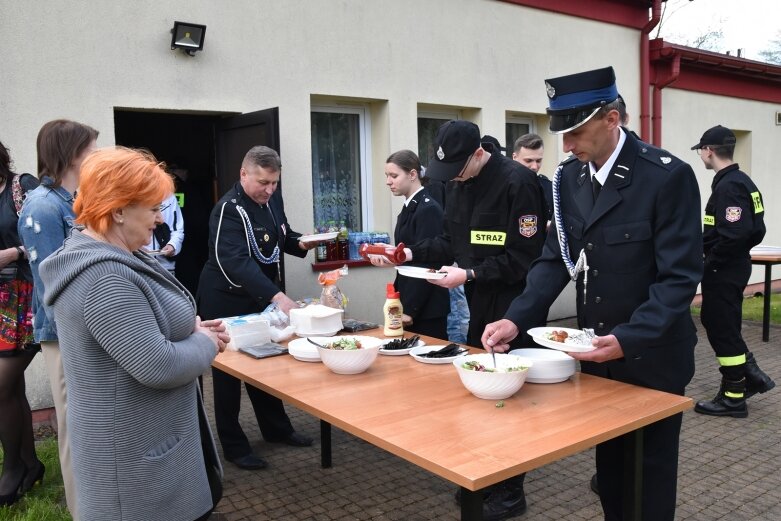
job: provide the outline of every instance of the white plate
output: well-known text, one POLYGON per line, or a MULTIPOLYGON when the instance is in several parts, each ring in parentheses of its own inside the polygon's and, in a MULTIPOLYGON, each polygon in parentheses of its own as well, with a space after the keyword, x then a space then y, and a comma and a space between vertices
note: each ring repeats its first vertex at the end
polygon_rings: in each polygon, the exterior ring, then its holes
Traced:
POLYGON ((421 355, 444 348, 447 344, 443 345, 437 345, 413 347, 409 352, 409 355, 419 362, 430 364, 446 364, 450 363, 457 358, 467 353, 466 348, 462 346, 465 351, 454 356, 441 358, 427 358, 419 355, 421 355))
POLYGON ((331 331, 309 332, 302 332, 296 331, 296 335, 303 338, 320 336, 321 337, 331 337, 337 334, 341 329, 331 331))
MULTIPOLYGON (((398 356, 407 355, 412 349, 425 346, 425 342, 419 339, 418 340, 415 345, 409 348, 405 349, 385 350, 387 349, 381 348, 379 349, 379 353, 383 355, 392 356, 398 356)), ((383 345, 396 339, 392 338, 388 338, 383 341, 383 345)))
MULTIPOLYGON (((288 353, 297 360, 307 362, 320 362, 321 360, 319 352, 317 347, 309 342, 306 338, 300 338, 289 341, 288 345, 288 353)), ((318 341, 316 338, 312 340, 318 341)))
POLYGON ((568 352, 589 352, 597 349, 589 343, 587 344, 574 344, 557 342, 547 339, 543 334, 555 331, 566 331, 571 336, 584 334, 581 330, 561 327, 538 327, 527 330, 527 332, 536 343, 556 350, 568 352))
POLYGON ((429 271, 429 268, 406 266, 397 266, 396 269, 400 275, 415 278, 434 280, 441 279, 446 276, 446 272, 433 272, 429 271))
POLYGON ((336 238, 340 232, 325 232, 327 233, 312 234, 308 235, 304 235, 298 238, 298 242, 318 242, 330 240, 336 238))

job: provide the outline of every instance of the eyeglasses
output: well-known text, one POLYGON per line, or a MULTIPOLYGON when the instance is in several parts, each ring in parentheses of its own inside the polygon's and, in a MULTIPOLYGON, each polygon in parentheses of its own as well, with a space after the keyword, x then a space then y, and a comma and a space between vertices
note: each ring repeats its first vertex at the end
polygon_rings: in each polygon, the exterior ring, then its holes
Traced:
POLYGON ((461 179, 464 174, 468 165, 469 165, 474 155, 474 153, 469 156, 469 157, 467 161, 464 165, 464 166, 460 172, 454 179, 461 179))
POLYGON ((703 150, 707 150, 711 147, 705 146, 695 149, 696 153, 699 155, 701 155, 703 150))

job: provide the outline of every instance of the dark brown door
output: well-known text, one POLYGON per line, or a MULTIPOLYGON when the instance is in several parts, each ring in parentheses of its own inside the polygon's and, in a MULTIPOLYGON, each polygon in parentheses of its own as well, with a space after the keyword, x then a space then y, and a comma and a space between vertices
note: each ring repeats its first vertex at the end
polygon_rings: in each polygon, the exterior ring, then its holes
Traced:
POLYGON ((279 152, 279 130, 278 107, 224 118, 215 123, 216 171, 218 199, 238 181, 242 161, 246 152, 254 146, 265 145, 279 152))

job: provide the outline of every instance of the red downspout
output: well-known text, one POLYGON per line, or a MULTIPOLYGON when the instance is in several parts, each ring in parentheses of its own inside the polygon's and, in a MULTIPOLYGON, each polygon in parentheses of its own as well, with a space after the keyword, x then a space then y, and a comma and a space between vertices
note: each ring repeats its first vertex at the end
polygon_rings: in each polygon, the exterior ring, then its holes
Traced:
POLYGON ((665 77, 661 77, 658 63, 656 69, 657 76, 654 83, 653 98, 653 114, 652 118, 653 124, 653 139, 652 144, 658 147, 662 147, 662 99, 661 90, 679 78, 680 70, 680 65, 681 57, 680 53, 674 53, 665 77))
POLYGON ((661 19, 661 4, 662 0, 653 0, 652 10, 652 14, 650 19, 641 30, 640 55, 640 63, 641 67, 640 74, 640 125, 641 139, 648 142, 650 135, 650 127, 649 100, 650 78, 649 34, 661 19))

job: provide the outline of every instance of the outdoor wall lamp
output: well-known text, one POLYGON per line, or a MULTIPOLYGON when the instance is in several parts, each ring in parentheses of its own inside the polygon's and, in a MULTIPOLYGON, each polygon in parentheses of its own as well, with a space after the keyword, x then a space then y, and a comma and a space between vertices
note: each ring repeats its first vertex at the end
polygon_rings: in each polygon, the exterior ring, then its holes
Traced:
POLYGON ((172 36, 171 45, 172 50, 179 48, 189 55, 194 56, 196 52, 203 49, 205 35, 206 25, 195 24, 177 21, 175 21, 171 32, 172 36))

